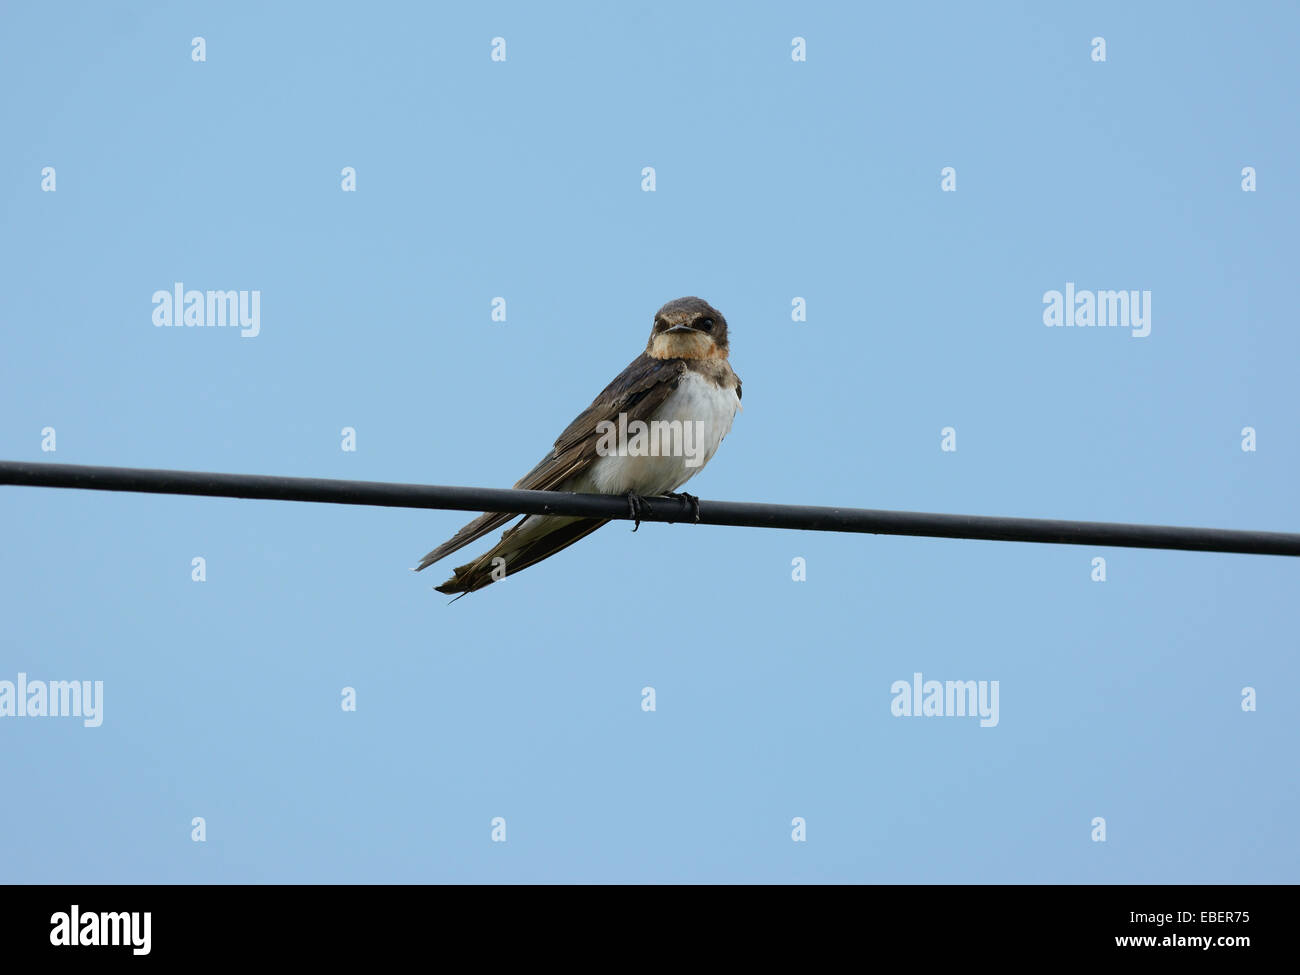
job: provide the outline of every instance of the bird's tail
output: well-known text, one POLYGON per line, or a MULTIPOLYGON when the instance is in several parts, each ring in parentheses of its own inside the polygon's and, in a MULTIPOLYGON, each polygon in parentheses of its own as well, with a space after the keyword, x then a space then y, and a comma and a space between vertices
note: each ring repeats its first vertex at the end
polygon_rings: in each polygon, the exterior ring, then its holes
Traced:
POLYGON ((435 588, 444 594, 469 593, 485 587, 509 574, 515 574, 573 544, 607 523, 608 519, 591 519, 545 516, 526 516, 523 520, 503 533, 501 540, 492 549, 465 565, 455 568, 451 578, 435 588))
POLYGON ((518 515, 510 513, 486 513, 476 518, 461 529, 450 539, 425 555, 414 571, 421 571, 434 563, 505 524, 518 515))

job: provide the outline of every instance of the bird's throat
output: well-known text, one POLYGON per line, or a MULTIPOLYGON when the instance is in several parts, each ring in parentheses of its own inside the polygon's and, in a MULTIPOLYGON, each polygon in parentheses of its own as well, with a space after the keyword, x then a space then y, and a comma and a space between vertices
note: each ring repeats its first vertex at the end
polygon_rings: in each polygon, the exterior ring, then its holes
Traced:
POLYGON ((690 332, 660 333, 653 336, 646 351, 649 356, 659 359, 690 359, 727 358, 727 353, 716 344, 710 336, 697 331, 690 332))

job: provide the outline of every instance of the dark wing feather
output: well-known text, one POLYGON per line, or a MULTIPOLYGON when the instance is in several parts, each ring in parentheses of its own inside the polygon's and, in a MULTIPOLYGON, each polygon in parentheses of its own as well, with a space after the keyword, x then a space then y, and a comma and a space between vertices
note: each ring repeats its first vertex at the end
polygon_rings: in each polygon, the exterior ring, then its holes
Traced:
POLYGON ((676 387, 687 368, 682 360, 657 359, 642 354, 600 393, 588 408, 575 419, 556 440, 552 452, 514 485, 518 489, 541 490, 558 490, 565 481, 585 470, 595 458, 598 440, 597 428, 603 421, 616 422, 620 413, 626 413, 629 423, 636 419, 649 420, 676 387))
POLYGON ((425 555, 414 571, 421 571, 446 556, 473 542, 504 524, 517 515, 513 513, 484 513, 463 527, 450 539, 425 555))
MULTIPOLYGON (((602 421, 616 422, 619 413, 626 413, 630 422, 635 419, 649 420, 677 386, 686 367, 682 360, 653 358, 643 353, 636 359, 598 395, 589 407, 576 417, 556 440, 552 451, 513 486, 518 490, 562 490, 564 483, 587 468, 595 458, 598 440, 597 427, 602 421)), ((485 513, 467 524, 450 539, 427 554, 415 570, 421 570, 487 534, 516 517, 516 513, 485 513)))
MULTIPOLYGON (((553 555, 580 540, 607 523, 608 519, 580 519, 548 532, 514 554, 509 563, 511 574, 515 574, 553 555)), ((434 588, 440 592, 448 594, 473 592, 492 583, 493 558, 501 544, 468 564, 454 569, 452 578, 434 588)), ((503 537, 503 544, 510 534, 509 530, 503 537)))

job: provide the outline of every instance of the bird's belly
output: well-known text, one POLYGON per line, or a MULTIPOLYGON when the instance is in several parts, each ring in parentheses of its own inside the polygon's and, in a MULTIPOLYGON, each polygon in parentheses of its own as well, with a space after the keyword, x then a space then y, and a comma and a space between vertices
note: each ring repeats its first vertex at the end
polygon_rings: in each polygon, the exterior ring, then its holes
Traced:
POLYGON ((654 495, 674 491, 701 470, 714 454, 731 427, 740 402, 733 389, 723 389, 693 372, 688 372, 643 429, 634 423, 619 424, 619 434, 595 460, 581 479, 584 483, 572 489, 601 493, 654 495))

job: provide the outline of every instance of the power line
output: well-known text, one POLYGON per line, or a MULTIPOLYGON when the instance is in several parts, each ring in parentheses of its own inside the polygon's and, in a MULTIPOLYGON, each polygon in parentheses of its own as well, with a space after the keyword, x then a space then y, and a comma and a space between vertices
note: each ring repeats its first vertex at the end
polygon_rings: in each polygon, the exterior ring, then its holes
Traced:
MULTIPOLYGON (((0 461, 0 484, 113 491, 399 507, 579 516, 631 521, 628 498, 619 496, 378 482, 5 461, 0 461)), ((912 512, 850 508, 699 500, 699 524, 1101 546, 1300 556, 1300 534, 1291 533, 912 512)), ((693 522, 695 509, 685 500, 650 498, 637 514, 645 522, 693 522)))

